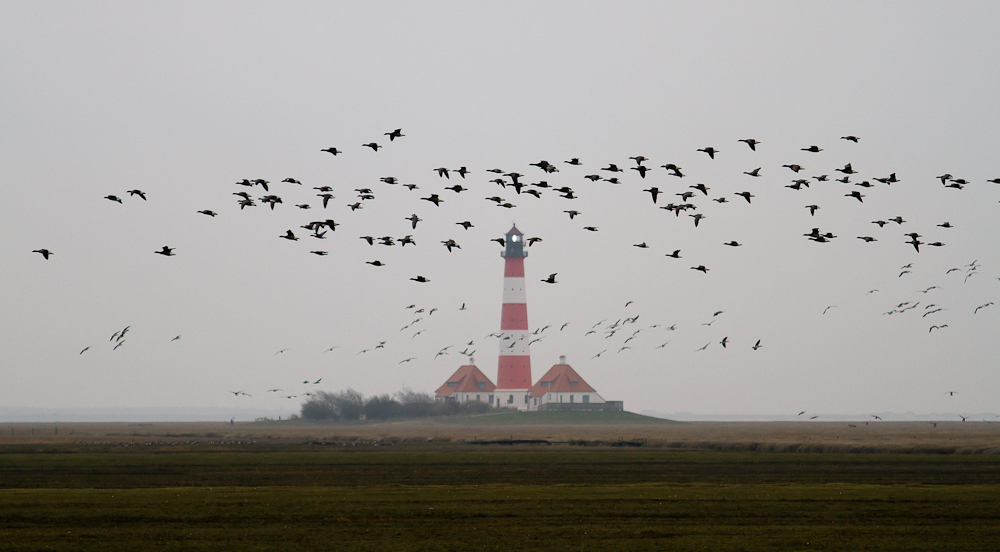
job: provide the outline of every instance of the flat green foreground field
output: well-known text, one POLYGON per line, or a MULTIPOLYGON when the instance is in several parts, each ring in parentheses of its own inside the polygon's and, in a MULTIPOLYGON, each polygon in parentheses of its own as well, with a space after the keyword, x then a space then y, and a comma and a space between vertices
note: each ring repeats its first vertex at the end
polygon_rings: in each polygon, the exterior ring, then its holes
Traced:
POLYGON ((925 550, 1000 551, 1000 424, 964 423, 675 423, 628 414, 548 412, 391 423, 320 424, 271 422, 249 424, 177 423, 12 424, 0 430, 0 551, 13 550, 366 550, 376 551, 443 550, 715 550, 925 550))
POLYGON ((361 550, 369 551, 464 550, 711 550, 715 551, 790 550, 996 550, 1000 537, 1000 489, 996 486, 761 485, 671 484, 650 483, 633 485, 492 485, 324 487, 211 487, 110 490, 0 490, 0 548, 7 550, 361 550))
POLYGON ((494 484, 543 485, 670 483, 766 484, 809 484, 850 483, 855 484, 1000 485, 1000 456, 988 455, 694 452, 630 449, 583 449, 576 447, 478 447, 445 445, 429 450, 409 451, 407 446, 361 450, 333 445, 308 447, 312 452, 277 452, 258 446, 247 446, 241 451, 222 450, 208 451, 110 447, 104 452, 66 452, 66 447, 29 447, 42 452, 10 452, 21 448, 0 448, 0 489, 125 488, 202 487, 441 485, 494 484))
POLYGON ((275 451, 259 444, 238 449, 194 450, 171 447, 69 447, 65 445, 31 445, 0 448, 0 550, 602 550, 997 550, 1000 539, 1000 457, 992 455, 737 453, 570 447, 426 446, 357 449, 343 446, 313 446, 294 451, 275 451))

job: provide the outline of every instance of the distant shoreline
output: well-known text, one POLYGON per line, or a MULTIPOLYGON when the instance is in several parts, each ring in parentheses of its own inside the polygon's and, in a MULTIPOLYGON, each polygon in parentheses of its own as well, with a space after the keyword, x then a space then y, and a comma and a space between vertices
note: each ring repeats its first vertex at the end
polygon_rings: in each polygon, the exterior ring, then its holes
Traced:
MULTIPOLYGON (((222 421, 251 422, 259 418, 285 419, 300 412, 299 408, 279 409, 207 407, 144 407, 122 408, 48 408, 0 406, 0 423, 62 423, 133 422, 203 422, 222 421)), ((642 410, 640 415, 677 421, 702 422, 749 422, 816 421, 859 422, 874 421, 873 415, 880 417, 883 421, 909 421, 932 422, 960 421, 963 415, 969 421, 1000 422, 1000 414, 990 412, 980 413, 914 413, 874 412, 870 414, 839 414, 811 413, 800 416, 793 414, 706 414, 686 412, 663 412, 651 410, 642 410), (814 415, 819 416, 814 420, 808 420, 814 415)))

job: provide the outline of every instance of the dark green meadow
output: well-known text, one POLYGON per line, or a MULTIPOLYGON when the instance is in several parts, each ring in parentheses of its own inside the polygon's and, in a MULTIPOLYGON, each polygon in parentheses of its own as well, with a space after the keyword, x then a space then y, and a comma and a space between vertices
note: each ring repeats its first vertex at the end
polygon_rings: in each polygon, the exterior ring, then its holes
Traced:
POLYGON ((635 485, 491 485, 336 487, 202 487, 112 490, 5 490, 0 507, 0 536, 5 550, 204 550, 628 550, 862 550, 995 550, 1000 539, 997 486, 737 485, 651 483, 635 485))
POLYGON ((774 550, 997 550, 1000 539, 1000 457, 987 455, 730 453, 554 446, 520 447, 454 445, 375 447, 253 445, 236 450, 28 445, 0 448, 0 550, 774 550))

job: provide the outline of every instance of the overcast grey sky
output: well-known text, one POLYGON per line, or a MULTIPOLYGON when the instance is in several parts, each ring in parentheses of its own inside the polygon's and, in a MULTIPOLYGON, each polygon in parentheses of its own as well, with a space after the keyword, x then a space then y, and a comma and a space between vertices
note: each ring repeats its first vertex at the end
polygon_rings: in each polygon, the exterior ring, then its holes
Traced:
POLYGON ((501 299, 503 262, 495 239, 515 224, 529 237, 540 237, 525 263, 530 327, 550 326, 531 347, 535 379, 563 355, 607 399, 625 400, 627 409, 721 413, 994 412, 1000 387, 1000 306, 977 307, 1000 299, 1000 186, 986 181, 1000 177, 1000 6, 995 2, 498 2, 494 3, 6 2, 0 7, 0 406, 164 406, 296 408, 300 400, 280 398, 312 389, 393 392, 404 386, 430 393, 465 360, 459 354, 471 340, 478 367, 495 379, 501 299), (539 198, 496 185, 491 167, 574 189, 575 200, 543 188, 539 198), (266 193, 233 184, 243 179, 266 179, 282 204, 240 209, 234 192, 266 193), (409 235, 417 246, 370 246, 358 237, 409 235), (299 226, 328 217, 341 224, 320 241, 299 226), (697 209, 676 215, 660 208, 690 189, 697 209), (963 189, 945 188, 936 177, 947 172, 970 183, 963 189), (828 244, 803 238, 814 226, 838 236, 828 244), (914 250, 904 232, 947 245, 914 250), (441 179, 433 168, 470 169, 466 178, 441 179), (847 162, 858 171, 847 184, 832 181, 847 162), (371 188, 375 197, 353 212, 358 188, 371 188), (608 337, 608 324, 638 314, 638 320, 608 337), (317 186, 331 186, 335 197, 324 211, 317 186), (112 333, 130 325, 124 345, 113 351, 112 333), (646 179, 631 169, 638 154, 648 158, 646 179), (378 180, 389 175, 420 187, 413 191, 378 180), (620 177, 621 185, 584 179, 589 174, 620 177), (550 175, 529 164, 543 159, 559 167, 550 175), (786 188, 796 177, 812 180, 808 189, 786 188), (685 178, 670 177, 666 163, 680 165, 685 178), (177 248, 173 258, 152 254, 165 245, 177 248), (489 196, 500 196, 517 207, 497 208, 489 196), (434 192, 445 201, 438 207, 420 199, 434 192), (872 180, 892 173, 900 180, 888 186, 872 180), (462 246, 450 253, 439 243, 449 238, 462 246), (383 134, 397 128, 406 136, 390 142, 383 134), (886 316, 905 301, 916 308, 886 316), (458 194, 443 188, 458 183, 470 189, 458 194), (736 140, 759 139, 756 152, 736 140), (872 224, 899 215, 906 223, 872 224), (649 187, 664 191, 654 206, 649 187), (299 241, 278 238, 291 228, 299 241), (626 172, 600 171, 613 162, 626 172), (718 149, 714 160, 696 149, 718 149), (125 193, 138 187, 148 201, 125 193), (752 205, 734 193, 752 192, 752 205), (539 281, 558 272, 556 285, 539 281), (48 261, 32 249, 52 250, 48 261))

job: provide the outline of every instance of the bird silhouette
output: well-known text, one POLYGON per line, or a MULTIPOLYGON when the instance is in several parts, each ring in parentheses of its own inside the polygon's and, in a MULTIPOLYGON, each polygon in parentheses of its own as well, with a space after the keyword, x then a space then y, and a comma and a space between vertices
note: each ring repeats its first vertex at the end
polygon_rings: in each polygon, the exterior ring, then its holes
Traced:
POLYGON ((32 252, 41 254, 45 260, 48 260, 52 252, 47 249, 43 248, 44 249, 37 249, 32 251, 32 252))
POLYGON ((297 241, 299 238, 294 235, 293 231, 289 229, 285 232, 287 233, 278 237, 285 239, 292 241, 297 241))
POLYGON ((383 134, 389 137, 391 143, 395 138, 406 136, 401 133, 401 129, 397 128, 391 132, 385 133, 383 134))
MULTIPOLYGON (((719 152, 712 147, 705 147, 707 148, 702 148, 695 150, 698 151, 703 152, 709 155, 710 158, 714 160, 715 154, 719 152)), ((754 149, 756 148, 751 148, 754 149)))
POLYGON ((116 196, 114 195, 103 196, 105 197, 103 198, 108 199, 108 200, 117 202, 122 205, 122 200, 116 196))
POLYGON ((760 142, 752 138, 748 139, 740 139, 737 141, 746 143, 750 148, 752 151, 756 151, 756 145, 761 143, 760 142))
POLYGON ((334 147, 323 149, 319 151, 326 152, 327 152, 335 156, 340 153, 342 153, 341 151, 334 147))
POLYGON ((133 189, 126 192, 131 195, 129 196, 134 196, 138 195, 142 200, 146 201, 147 199, 145 193, 142 191, 137 189, 133 189))
POLYGON ((410 278, 410 280, 422 283, 426 283, 431 281, 423 276, 419 275, 413 278, 410 278))
POLYGON ((159 254, 166 256, 174 256, 173 252, 175 248, 167 247, 169 246, 163 246, 161 250, 155 251, 154 252, 154 253, 159 254))
POLYGON ((540 280, 543 282, 551 284, 557 283, 555 278, 557 274, 558 273, 551 273, 546 279, 540 280))
POLYGON ((695 267, 691 267, 691 269, 695 270, 700 271, 706 274, 710 270, 703 265, 700 265, 695 267))
POLYGON ((363 147, 369 147, 374 150, 373 151, 377 152, 378 150, 379 149, 383 147, 374 142, 370 142, 372 143, 362 144, 363 147))

